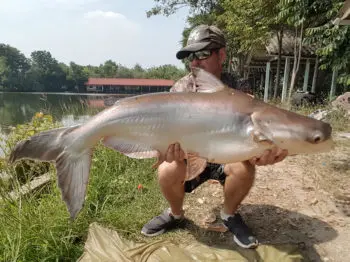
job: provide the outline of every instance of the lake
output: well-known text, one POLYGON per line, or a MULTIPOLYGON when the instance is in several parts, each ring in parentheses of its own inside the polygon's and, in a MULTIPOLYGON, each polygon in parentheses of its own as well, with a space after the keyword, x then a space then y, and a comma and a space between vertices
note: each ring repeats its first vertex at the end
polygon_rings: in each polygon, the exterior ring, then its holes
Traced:
MULTIPOLYGON (((102 110, 107 107, 112 105, 119 99, 129 95, 107 94, 87 94, 65 93, 12 93, 0 92, 0 136, 5 137, 10 132, 10 127, 29 122, 36 112, 41 112, 45 114, 51 114, 55 120, 60 122, 65 126, 72 125, 85 122, 90 116, 102 110)), ((2 156, 1 146, 0 144, 0 156, 2 156)))

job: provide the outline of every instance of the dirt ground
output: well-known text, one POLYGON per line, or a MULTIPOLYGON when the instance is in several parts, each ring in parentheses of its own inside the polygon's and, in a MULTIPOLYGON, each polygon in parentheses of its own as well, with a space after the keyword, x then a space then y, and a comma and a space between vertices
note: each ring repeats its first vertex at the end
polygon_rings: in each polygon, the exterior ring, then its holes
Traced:
MULTIPOLYGON (((263 244, 298 244, 303 254, 311 261, 335 261, 339 262, 350 261, 350 143, 350 139, 338 134, 336 138, 336 148, 333 152, 316 155, 289 157, 283 161, 272 166, 258 167, 255 184, 247 197, 239 208, 243 217, 263 244)), ((214 232, 202 229, 209 224, 214 225, 221 220, 212 221, 219 217, 219 212, 223 202, 222 191, 220 184, 207 182, 190 194, 185 197, 185 204, 186 216, 192 224, 190 224, 190 235, 209 245, 219 244, 233 247, 232 238, 230 232, 214 232)), ((178 237, 185 241, 190 239, 179 233, 178 237)))

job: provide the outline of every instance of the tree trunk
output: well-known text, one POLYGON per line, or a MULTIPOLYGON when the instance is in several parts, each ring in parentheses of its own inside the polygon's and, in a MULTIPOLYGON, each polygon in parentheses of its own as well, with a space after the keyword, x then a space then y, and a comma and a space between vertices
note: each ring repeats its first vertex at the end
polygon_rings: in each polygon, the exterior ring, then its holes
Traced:
POLYGON ((299 44, 297 44, 298 30, 296 26, 296 30, 295 38, 294 51, 294 57, 293 70, 291 80, 289 94, 288 99, 288 103, 289 105, 291 101, 291 97, 293 93, 297 76, 299 69, 300 62, 301 56, 302 46, 303 36, 303 32, 304 28, 303 27, 303 23, 301 24, 300 35, 300 39, 299 44))
POLYGON ((228 56, 229 60, 228 58, 227 71, 229 73, 231 73, 232 69, 232 52, 228 52, 228 56))
POLYGON ((277 34, 278 40, 278 58, 277 65, 276 80, 274 88, 274 93, 273 98, 276 100, 279 87, 280 77, 281 64, 282 54, 282 53, 283 35, 283 26, 277 34))

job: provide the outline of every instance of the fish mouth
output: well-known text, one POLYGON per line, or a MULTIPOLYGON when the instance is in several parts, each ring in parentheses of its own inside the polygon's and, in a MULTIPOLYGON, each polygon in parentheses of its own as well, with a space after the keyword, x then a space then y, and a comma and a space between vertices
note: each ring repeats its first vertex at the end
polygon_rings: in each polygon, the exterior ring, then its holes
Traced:
POLYGON ((295 155, 300 153, 292 153, 295 152, 300 152, 301 154, 305 153, 309 154, 318 153, 323 153, 331 151, 335 148, 335 144, 332 138, 328 136, 328 138, 322 141, 320 137, 319 139, 313 138, 319 141, 315 142, 314 140, 311 142, 306 140, 302 141, 291 141, 290 147, 290 151, 291 151, 289 155, 295 155))
POLYGON ((322 122, 320 127, 315 130, 309 135, 308 135, 306 139, 309 143, 314 144, 319 144, 327 141, 330 139, 332 139, 332 128, 330 124, 323 122, 322 122))

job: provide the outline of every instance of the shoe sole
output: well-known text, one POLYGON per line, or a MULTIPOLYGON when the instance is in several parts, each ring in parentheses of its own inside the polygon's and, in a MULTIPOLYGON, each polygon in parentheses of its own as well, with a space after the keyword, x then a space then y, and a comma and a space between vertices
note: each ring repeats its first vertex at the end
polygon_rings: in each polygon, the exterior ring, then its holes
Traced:
POLYGON ((252 243, 248 245, 246 245, 239 241, 235 235, 233 237, 233 241, 239 246, 243 248, 249 249, 256 248, 259 244, 258 242, 252 243))
POLYGON ((142 234, 149 237, 154 237, 162 234, 166 232, 165 231, 167 230, 163 229, 159 231, 154 233, 147 233, 143 231, 141 231, 141 235, 142 234))
MULTIPOLYGON (((248 249, 256 248, 259 244, 259 242, 257 241, 254 243, 252 243, 248 245, 246 245, 239 241, 237 237, 233 234, 233 241, 239 246, 243 248, 248 249)), ((223 222, 222 224, 223 226, 229 230, 229 229, 223 222)))

